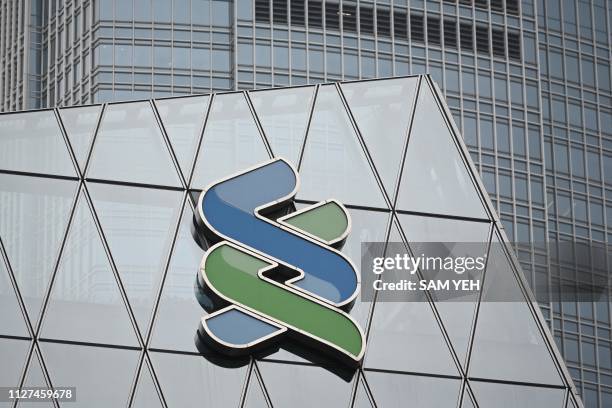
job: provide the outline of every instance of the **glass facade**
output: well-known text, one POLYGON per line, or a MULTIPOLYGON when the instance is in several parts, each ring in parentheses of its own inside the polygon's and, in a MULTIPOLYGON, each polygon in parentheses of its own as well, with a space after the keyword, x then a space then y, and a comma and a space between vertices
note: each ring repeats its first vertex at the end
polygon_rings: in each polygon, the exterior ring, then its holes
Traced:
MULTIPOLYGON (((611 243, 612 195, 612 101, 610 61, 612 7, 606 0, 356 0, 233 0, 29 0, 4 2, 0 7, 0 109, 6 111, 179 95, 204 94, 214 90, 240 90, 412 74, 430 73, 442 92, 510 240, 525 244, 515 246, 525 277, 533 289, 573 284, 556 266, 547 249, 532 244, 547 241, 611 243)), ((587 407, 606 407, 612 397, 612 332, 610 302, 556 302, 549 292, 537 289, 536 298, 587 407)), ((252 94, 251 103, 260 110, 261 121, 277 128, 267 134, 271 148, 285 156, 298 154, 304 106, 312 102, 311 95, 267 97, 263 92, 252 94)), ((204 109, 196 96, 191 107, 179 109, 170 100, 158 106, 156 117, 177 119, 164 130, 173 143, 182 172, 189 163, 188 153, 197 139, 198 124, 184 125, 204 109)), ((218 138, 209 151, 211 155, 221 154, 235 144, 251 144, 254 157, 244 154, 237 161, 254 164, 267 152, 247 137, 248 128, 232 129, 231 141, 223 133, 247 106, 243 103, 230 104, 229 97, 227 105, 209 112, 219 118, 218 138)), ((372 158, 384 156, 377 168, 386 190, 393 187, 397 146, 370 141, 372 158)), ((89 111, 65 110, 63 123, 87 134, 96 113, 91 107, 89 111)), ((202 187, 224 171, 202 168, 192 172, 202 187)), ((368 192, 343 194, 367 196, 378 207, 383 199, 368 192)), ((362 91, 345 92, 356 108, 362 91)), ((72 142, 75 153, 82 155, 86 142, 72 142)), ((143 163, 142 177, 151 177, 151 164, 143 163)), ((359 127, 379 126, 366 118, 359 127)), ((52 169, 52 174, 63 174, 64 169, 52 169)), ((388 90, 385 97, 392 98, 394 90, 388 90)))
POLYGON ((413 403, 419 406, 475 406, 570 407, 579 404, 573 382, 508 243, 508 237, 438 89, 429 76, 408 76, 400 78, 107 104, 0 115, 0 137, 9 160, 0 162, 0 277, 2 384, 29 386, 76 386, 76 403, 59 403, 63 406, 318 406, 393 407, 413 403), (261 356, 227 361, 203 354, 196 344, 198 322, 205 312, 196 297, 196 271, 204 252, 193 239, 192 231, 197 195, 210 182, 281 154, 298 169, 301 185, 296 200, 297 209, 333 196, 346 204, 353 226, 342 252, 357 261, 363 241, 402 241, 408 248, 422 241, 481 242, 488 255, 482 291, 463 303, 445 303, 430 297, 408 297, 404 302, 357 301, 350 313, 366 331, 368 344, 362 367, 353 372, 306 357, 304 350, 289 341, 261 356), (494 293, 502 287, 515 293, 515 302, 500 302, 494 293), (382 124, 387 124, 385 137, 378 137, 382 124), (44 122, 46 132, 37 131, 44 122))

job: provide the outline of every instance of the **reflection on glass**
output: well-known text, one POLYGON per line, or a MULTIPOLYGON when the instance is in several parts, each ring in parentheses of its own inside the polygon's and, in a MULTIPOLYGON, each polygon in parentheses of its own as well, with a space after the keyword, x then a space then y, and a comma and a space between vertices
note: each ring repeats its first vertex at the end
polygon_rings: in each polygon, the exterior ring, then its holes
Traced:
MULTIPOLYGON (((35 348, 32 356, 30 360, 29 366, 27 369, 26 377, 24 383, 24 388, 29 387, 47 387, 48 385, 45 379, 42 367, 40 361, 38 350, 35 348)), ((19 406, 24 406, 24 404, 20 402, 19 406)), ((52 404, 49 405, 52 406, 52 404)))
POLYGON ((192 188, 204 189, 212 182, 269 159, 263 140, 260 135, 243 93, 219 94, 214 97, 204 133, 192 181, 192 188))
POLYGON ((187 98, 175 98, 155 101, 162 122, 182 171, 185 178, 188 179, 190 174, 192 165, 204 122, 209 99, 209 96, 198 96, 187 98))
POLYGON ((30 341, 24 340, 4 339, 0 338, 0 361, 2 361, 2 368, 0 371, 0 385, 12 387, 19 385, 20 378, 30 346, 30 341))
POLYGON ((414 99, 418 77, 373 81, 354 82, 341 85, 350 109, 368 148, 386 189, 389 195, 393 196, 406 139, 411 115, 411 109, 414 99))
POLYGON ((194 290, 199 266, 205 253, 196 243, 191 234, 191 227, 193 223, 193 213, 190 206, 186 202, 178 234, 169 265, 162 292, 156 317, 156 321, 151 340, 151 347, 166 349, 197 352, 193 338, 202 317, 206 312, 197 301, 194 290))
POLYGON ((496 233, 493 238, 485 274, 485 280, 474 339, 469 374, 476 377, 560 385, 562 382, 542 335, 520 289, 513 270, 508 258, 502 248, 496 233), (517 299, 514 301, 498 301, 501 299, 517 299))
POLYGON ((303 160, 300 170, 301 188, 297 195, 298 198, 320 201, 335 198, 346 204, 356 204, 383 208, 387 207, 371 168, 361 147, 345 109, 334 85, 320 86, 315 103, 313 115, 307 137, 303 160))
POLYGON ((145 361, 142 366, 138 382, 136 386, 132 407, 143 408, 161 407, 162 405, 157 392, 148 364, 145 361))
MULTIPOLYGON (((407 401, 415 407, 452 407, 456 406, 460 392, 461 381, 457 379, 438 378, 413 375, 383 373, 366 371, 365 376, 372 393, 377 406, 384 407, 405 407, 407 401)), ((412 351, 418 352, 420 350, 415 348, 406 347, 403 352, 412 351)))
POLYGON ((88 183, 93 204, 128 297, 130 303, 142 334, 145 335, 153 305, 165 264, 178 219, 182 193, 174 191, 110 185, 106 184, 88 183))
POLYGON ((288 160, 297 168, 299 157, 302 147, 314 92, 314 87, 298 87, 283 89, 251 92, 250 97, 265 134, 270 144, 275 157, 283 157, 288 160))
MULTIPOLYGON (((462 257, 470 257, 475 259, 479 257, 486 257, 490 227, 490 223, 463 221, 441 218, 399 214, 399 219, 410 247, 414 255, 436 256, 457 258, 462 257), (422 245, 426 242, 434 242, 443 245, 439 252, 431 253, 426 252, 434 249, 433 245, 422 245)), ((475 308, 478 298, 478 291, 471 291, 461 299, 454 299, 437 301, 436 306, 446 330, 449 335, 454 348, 462 364, 466 363, 467 351, 475 308)), ((484 271, 467 271, 462 275, 451 276, 454 272, 428 270, 422 270, 425 279, 462 279, 481 280, 484 271)))
POLYGON ((0 174, 0 233, 13 271, 31 321, 35 326, 41 306, 43 297, 46 293, 50 277, 59 252, 59 248, 67 226, 69 215, 78 184, 76 181, 72 181, 0 174))
POLYGON ((41 342, 40 347, 53 385, 75 386, 77 391, 76 401, 63 404, 71 407, 102 408, 127 405, 139 358, 139 351, 133 350, 41 342))
POLYGON ((409 138, 407 153, 398 195, 397 208, 403 210, 481 218, 487 218, 486 213, 453 138, 436 103, 435 98, 427 82, 423 80, 418 98, 414 121, 409 138))
POLYGON ((84 169, 90 147, 96 128, 101 108, 101 106, 90 106, 86 107, 70 108, 60 109, 59 111, 64 127, 78 163, 81 169, 84 169))
POLYGON ((522 386, 509 384, 503 384, 486 382, 472 381, 470 383, 474 392, 475 398, 479 405, 483 407, 516 408, 514 407, 535 408, 548 407, 555 408, 559 408, 563 407, 565 395, 565 389, 561 388, 553 388, 522 386))
POLYGON ((47 307, 40 337, 46 338, 101 343, 137 346, 138 342, 126 308, 122 300, 119 289, 89 208, 83 196, 81 196, 66 241, 47 307))
POLYGON ((169 407, 233 407, 238 406, 247 371, 247 366, 236 368, 224 368, 210 362, 201 356, 155 352, 150 353, 152 364, 163 391, 165 400, 169 407))
POLYGON ((72 162, 58 123, 53 110, 0 115, 0 168, 7 170, 73 176, 77 175, 72 162))
POLYGON ((15 291, 9 277, 7 269, 1 257, 0 258, 0 320, 2 324, 0 327, 0 335, 28 336, 28 333, 25 321, 19 306, 15 291))
POLYGON ((265 395, 254 371, 251 375, 250 383, 249 384, 244 406, 246 408, 267 408, 268 406, 265 395))
POLYGON ((258 362, 258 366, 267 391, 274 406, 285 407, 336 407, 347 406, 350 400, 352 388, 351 382, 346 382, 339 377, 322 368, 308 365, 296 365, 265 362, 258 362), (325 384, 323 389, 321 384, 325 384))
POLYGON ((137 102, 108 105, 104 113, 98 134, 95 141, 90 165, 87 174, 89 178, 171 186, 180 186, 179 178, 149 102, 137 102))

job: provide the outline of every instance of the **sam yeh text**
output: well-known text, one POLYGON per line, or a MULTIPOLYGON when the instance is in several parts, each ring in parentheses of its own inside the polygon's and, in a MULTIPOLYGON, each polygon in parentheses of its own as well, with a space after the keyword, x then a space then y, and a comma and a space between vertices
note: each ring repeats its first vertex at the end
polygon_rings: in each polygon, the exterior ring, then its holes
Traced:
POLYGON ((394 282, 384 282, 381 280, 375 280, 373 283, 374 290, 379 291, 454 291, 480 291, 480 279, 470 280, 471 279, 444 280, 423 280, 418 280, 420 281, 408 280, 402 280, 394 282))

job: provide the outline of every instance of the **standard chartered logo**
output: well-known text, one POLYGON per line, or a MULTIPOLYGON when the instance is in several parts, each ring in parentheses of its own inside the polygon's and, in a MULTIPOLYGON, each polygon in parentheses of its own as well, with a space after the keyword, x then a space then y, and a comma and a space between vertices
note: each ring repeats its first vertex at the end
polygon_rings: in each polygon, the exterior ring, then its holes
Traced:
POLYGON ((196 220, 208 241, 213 243, 203 258, 198 275, 198 283, 211 301, 209 314, 202 318, 199 333, 208 344, 219 351, 231 355, 246 354, 268 345, 284 336, 289 336, 353 365, 359 364, 364 354, 365 341, 361 328, 346 312, 352 305, 359 290, 359 277, 351 261, 338 251, 348 234, 350 227, 350 218, 344 207, 335 200, 325 201, 287 215, 299 186, 298 174, 289 163, 282 159, 275 159, 212 184, 199 198, 196 220))

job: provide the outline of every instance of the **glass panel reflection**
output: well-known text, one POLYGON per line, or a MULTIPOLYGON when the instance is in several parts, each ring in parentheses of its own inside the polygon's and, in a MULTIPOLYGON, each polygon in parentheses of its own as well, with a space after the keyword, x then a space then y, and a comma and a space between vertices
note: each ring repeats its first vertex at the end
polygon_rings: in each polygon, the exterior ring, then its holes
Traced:
POLYGON ((160 299, 151 341, 152 347, 165 349, 197 352, 194 337, 201 319, 206 313, 196 298, 195 287, 198 270, 205 251, 197 245, 191 233, 193 222, 193 213, 191 207, 186 202, 177 238, 168 269, 160 299))
POLYGON ((393 197, 394 192, 411 116, 411 110, 414 100, 418 77, 385 80, 365 81, 340 84, 350 109, 379 173, 388 194, 393 197))
POLYGON ((299 87, 276 90, 254 91, 249 93, 256 113, 271 147, 275 157, 283 157, 288 160, 297 168, 299 157, 302 147, 315 87, 299 87))
POLYGON ((139 379, 135 391, 132 406, 134 408, 144 408, 161 407, 162 405, 160 400, 147 362, 145 361, 142 366, 139 379))
POLYGON ((341 378, 322 368, 308 365, 297 365, 266 362, 257 362, 264 383, 273 405, 281 407, 336 407, 347 406, 350 400, 352 388, 351 382, 346 382, 341 378), (323 390, 321 384, 325 384, 323 390))
POLYGON ((381 191, 360 144, 340 98, 334 85, 326 85, 320 87, 316 98, 313 115, 306 142, 303 161, 299 170, 301 187, 297 194, 298 198, 318 201, 335 198, 346 204, 364 205, 382 208, 387 207, 381 191))
POLYGON ((20 308, 17 297, 9 276, 8 271, 1 256, 0 257, 0 321, 3 323, 0 326, 0 335, 28 336, 27 326, 20 308))
MULTIPOLYGON (((450 257, 457 259, 461 257, 486 258, 490 227, 490 223, 463 221, 441 218, 400 214, 399 218, 406 238, 414 255, 450 257), (440 243, 441 247, 430 245, 422 245, 426 242, 440 243)), ((474 314, 479 295, 478 291, 470 291, 460 299, 453 299, 436 301, 436 307, 461 363, 466 364, 467 352, 474 314)), ((425 279, 453 279, 452 272, 429 270, 421 270, 425 279)), ((481 280, 484 271, 476 269, 455 277, 462 279, 481 280)))
POLYGON ((255 372, 252 372, 250 382, 248 388, 244 406, 246 408, 268 408, 268 404, 265 396, 255 372))
POLYGON ((476 329, 474 337, 469 374, 475 377, 559 385, 562 382, 546 344, 521 291, 508 258, 502 249, 496 233, 493 238, 485 275, 484 290, 479 310, 476 329), (515 301, 499 301, 510 298, 515 301))
MULTIPOLYGON (((451 353, 443 337, 430 305, 422 291, 406 291, 402 298, 387 302, 379 301, 375 304, 374 311, 370 325, 370 331, 364 366, 368 368, 375 368, 401 371, 420 372, 450 375, 458 375, 457 368, 452 359, 451 353), (406 350, 420 350, 417 352, 406 352, 406 350)), ((399 276, 389 276, 393 274, 402 274, 401 279, 418 280, 416 275, 405 276, 404 271, 388 270, 384 272, 390 281, 399 281, 399 276)), ((391 229, 389 241, 399 242, 401 236, 394 223, 391 229)), ((385 256, 393 256, 389 252, 385 256)))
POLYGON ((164 399, 169 407, 236 407, 239 403, 247 372, 248 366, 236 368, 225 368, 210 362, 201 356, 169 353, 151 352, 150 357, 164 395, 164 399))
POLYGON ((124 304, 112 269, 85 198, 81 195, 68 235, 48 303, 41 332, 41 337, 77 341, 137 346, 138 342, 126 308, 124 304))
POLYGON ((46 293, 50 278, 68 222, 70 212, 78 184, 74 181, 0 174, 0 232, 8 257, 32 324, 36 324, 43 298, 46 293))
POLYGON ((426 81, 423 81, 418 97, 414 120, 409 139, 407 153, 397 200, 397 208, 403 210, 481 218, 487 218, 486 213, 453 138, 436 103, 434 95, 426 81))
POLYGON ((111 348, 41 342, 40 347, 53 385, 62 386, 76 386, 76 401, 63 404, 72 407, 97 407, 126 406, 128 401, 139 358, 140 351, 111 348))
MULTIPOLYGON (((2 361, 2 368, 0 371, 0 385, 12 387, 17 386, 19 383, 21 375, 25 366, 26 356, 30 348, 30 341, 0 338, 0 361, 2 361)), ((9 404, 2 405, 0 402, 0 406, 9 406, 9 404)))
POLYGON ((67 108, 58 110, 75 156, 81 170, 84 170, 91 144, 98 122, 101 106, 89 106, 85 107, 67 108))
POLYGON ((486 407, 509 408, 521 407, 526 408, 562 408, 564 404, 565 394, 565 389, 561 388, 556 388, 534 387, 474 381, 469 381, 479 406, 486 407))
POLYGON ((179 212, 182 201, 182 192, 133 187, 118 186, 96 183, 88 183, 93 204, 127 294, 129 301, 142 334, 146 333, 153 303, 158 292, 160 280, 164 269, 178 219, 179 212))
POLYGON ((209 96, 198 96, 186 98, 176 98, 160 100, 155 101, 162 122, 184 176, 188 180, 204 122, 209 99, 209 96))
POLYGON ((98 134, 94 146, 92 156, 87 175, 90 178, 170 186, 181 186, 180 181, 167 146, 164 140, 149 102, 109 104, 104 113, 98 134))
POLYGON ((77 176, 55 115, 51 109, 45 111, 29 112, 0 115, 0 168, 7 170, 71 176, 77 176))
MULTIPOLYGON (((460 379, 455 379, 428 377, 414 375, 394 374, 366 371, 365 374, 366 380, 370 387, 377 406, 384 407, 405 407, 408 400, 414 407, 453 407, 457 405, 461 383, 460 379)), ((417 349, 406 347, 403 352, 412 351, 420 351, 417 349)))
POLYGON ((204 133, 192 181, 192 188, 204 189, 212 182, 269 159, 269 156, 243 93, 231 93, 218 95, 214 97, 204 133))

